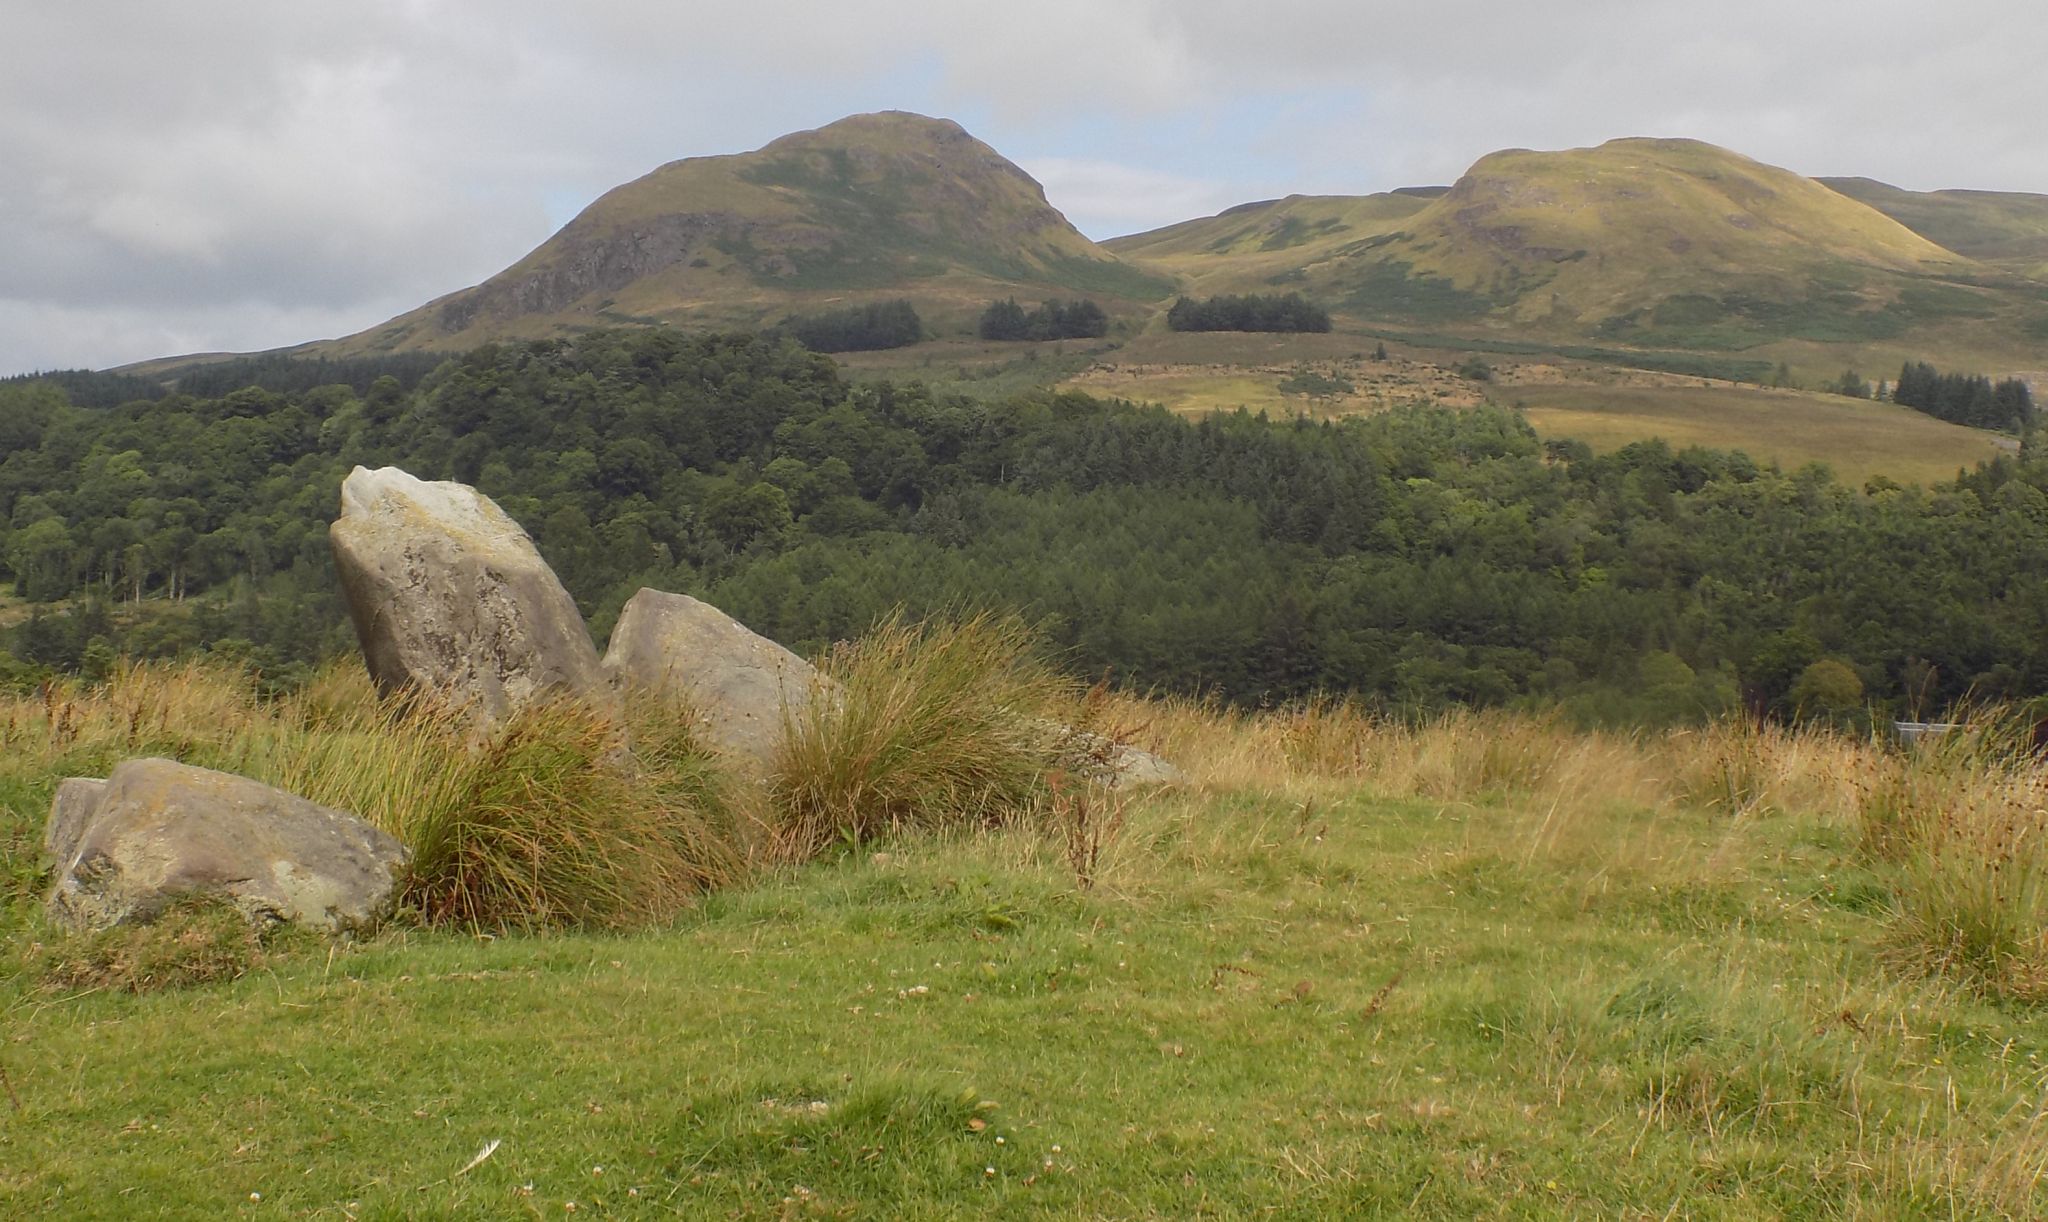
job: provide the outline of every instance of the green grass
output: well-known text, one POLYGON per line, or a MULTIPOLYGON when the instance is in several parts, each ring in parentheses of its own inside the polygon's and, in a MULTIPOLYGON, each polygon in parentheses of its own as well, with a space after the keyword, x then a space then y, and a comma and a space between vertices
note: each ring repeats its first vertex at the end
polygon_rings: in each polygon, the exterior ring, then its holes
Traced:
POLYGON ((1601 452, 1658 436, 1678 448, 1691 445, 1743 451, 1761 462, 1775 462, 1787 470, 1812 462, 1824 463, 1841 479, 1859 485, 1874 475, 1929 485, 1953 479, 1958 471, 1992 459, 1999 452, 1990 434, 1947 424, 1904 408, 1823 394, 1734 387, 1610 387, 1560 385, 1502 387, 1494 397, 1526 405, 1528 421, 1545 437, 1574 438, 1601 452))
POLYGON ((1844 849, 1797 819, 1762 820, 1748 829, 1619 813, 1602 824, 1617 849, 1656 836, 1664 862, 1571 861, 1532 851, 1532 823, 1512 808, 1347 798, 1311 812, 1256 791, 1164 802, 1146 812, 1105 886, 1085 895, 1040 845, 1002 834, 910 842, 714 898, 673 928, 641 935, 492 940, 403 932, 337 954, 301 953, 228 985, 140 996, 4 985, 11 1040, 1 1054, 23 1108, 0 1133, 0 1206, 18 1215, 165 1216, 253 1209, 366 1217, 599 1213, 733 1217, 1276 1216, 1699 1216, 2026 1216, 2038 1209, 2040 1029, 2028 1016, 1890 977, 1873 951, 1875 919, 1835 903, 1844 849), (1670 865, 1690 852, 1724 864, 1697 874, 1670 865), (491 1141, 497 1151, 465 1176, 455 1173, 491 1141))
MULTIPOLYGON (((924 827, 797 867, 765 866, 638 930, 493 937, 399 926, 364 944, 248 944, 198 911, 190 926, 90 945, 54 936, 35 916, 35 872, 17 866, 1 911, 0 1216, 119 1217, 247 1214, 371 1218, 594 1214, 705 1217, 2038 1217, 2047 1206, 2048 1137, 2039 1109, 2048 1045, 2039 1010, 1974 967, 1902 954, 1920 910, 1948 922, 1977 901, 1952 887, 1925 888, 1871 829, 2003 792, 2037 808, 2040 770, 2009 760, 1986 776, 1827 734, 1725 726, 1655 737, 1572 732, 1553 719, 1457 712, 1421 725, 1378 720, 1342 704, 1240 712, 1092 694, 1101 721, 1137 725, 1196 777, 1181 791, 1100 793, 1098 854, 1024 821, 895 820, 924 827)), ((56 775, 84 765, 113 701, 47 714, 21 699, 0 707, 0 843, 33 842, 56 775)), ((243 725, 261 712, 221 683, 168 684, 128 729, 157 746, 207 748, 206 728, 243 725)))
POLYGON ((942 340, 886 352, 841 354, 837 358, 853 381, 921 382, 936 392, 963 395, 979 401, 993 402, 1054 385, 1086 369, 1112 347, 1103 341, 1074 340, 1024 343, 942 340))

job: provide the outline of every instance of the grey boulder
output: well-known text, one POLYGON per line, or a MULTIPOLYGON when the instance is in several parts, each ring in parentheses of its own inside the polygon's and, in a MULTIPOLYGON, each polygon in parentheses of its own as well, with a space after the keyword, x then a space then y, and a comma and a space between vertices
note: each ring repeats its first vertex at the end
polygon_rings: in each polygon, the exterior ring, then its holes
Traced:
MULTIPOLYGON (((765 773, 780 748, 786 722, 806 717, 817 701, 837 699, 837 688, 827 676, 787 649, 755 633, 715 607, 692 597, 642 588, 622 609, 604 659, 605 670, 623 687, 642 689, 688 710, 705 742, 742 768, 757 775, 765 773)), ((1177 767, 1153 754, 1103 736, 1047 721, 1040 724, 1060 755, 1079 770, 1111 784, 1175 784, 1187 779, 1177 767)))
POLYGON ((195 893, 225 898, 254 923, 292 922, 332 933, 369 931, 390 914, 407 852, 395 839, 355 817, 239 776, 157 759, 136 759, 117 764, 106 781, 68 780, 59 789, 45 840, 55 856, 57 880, 48 898, 48 912, 60 925, 83 931, 151 921, 179 897, 195 893))
POLYGON ((620 686, 641 689, 689 710, 704 741, 740 767, 758 773, 768 768, 783 740, 785 717, 801 717, 814 700, 831 698, 832 684, 810 664, 778 644, 755 633, 711 605, 691 597, 643 588, 626 603, 614 628, 603 665, 620 686))
POLYGON ((1055 725, 1054 732, 1059 751, 1080 772, 1112 787, 1127 785, 1140 786, 1180 785, 1188 781, 1186 774, 1174 764, 1151 752, 1091 731, 1055 725))
POLYGON ((561 697, 603 701, 608 691, 597 655, 576 605, 522 528, 488 497, 461 483, 423 481, 393 466, 371 471, 358 466, 343 483, 341 517, 331 525, 330 538, 339 579, 371 676, 384 692, 418 691, 448 703, 487 727, 539 700, 561 697))

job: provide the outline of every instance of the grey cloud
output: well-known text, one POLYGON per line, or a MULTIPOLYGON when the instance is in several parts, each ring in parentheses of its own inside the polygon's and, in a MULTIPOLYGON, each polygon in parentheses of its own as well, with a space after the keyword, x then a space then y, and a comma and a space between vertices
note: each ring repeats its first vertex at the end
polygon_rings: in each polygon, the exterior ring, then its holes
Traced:
POLYGON ((1499 146, 1564 147, 1630 134, 1695 135, 1807 173, 1864 173, 1906 185, 2048 190, 2048 78, 2030 61, 2048 41, 2048 16, 2034 0, 1953 0, 1936 13, 1920 0, 1584 0, 1538 5, 1522 0, 1120 0, 1046 0, 1032 7, 979 0, 882 0, 857 6, 766 0, 736 6, 628 0, 574 6, 536 0, 362 0, 342 7, 229 0, 11 5, 0 69, 0 370, 72 360, 104 364, 190 348, 250 348, 344 332, 491 274, 548 235, 547 201, 589 197, 674 157, 741 150, 851 111, 894 106, 952 115, 1044 177, 1054 203, 1101 237, 1288 190, 1363 191, 1448 179, 1499 146))

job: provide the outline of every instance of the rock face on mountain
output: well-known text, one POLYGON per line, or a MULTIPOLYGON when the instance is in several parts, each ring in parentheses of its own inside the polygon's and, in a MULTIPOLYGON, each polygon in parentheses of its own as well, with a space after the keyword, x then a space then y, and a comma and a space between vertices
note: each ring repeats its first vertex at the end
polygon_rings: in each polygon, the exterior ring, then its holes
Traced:
POLYGON ((328 932, 368 932, 389 915, 407 852, 396 840, 355 817, 251 780, 161 759, 137 759, 118 764, 106 781, 73 779, 61 786, 45 837, 55 857, 57 880, 47 902, 52 919, 74 930, 93 930, 152 920, 177 898, 195 893, 222 896, 254 922, 296 922, 328 932))
POLYGON ((485 725, 497 723, 535 700, 558 696, 607 700, 609 689, 578 609, 523 529, 488 498, 462 483, 422 481, 397 468, 357 469, 343 483, 341 517, 331 526, 331 541, 341 585, 372 677, 386 693, 411 690, 439 698, 485 725))
POLYGON ((815 700, 832 698, 831 684, 814 667, 778 644, 753 632, 713 606, 690 597, 643 588, 623 607, 604 659, 604 668, 621 685, 640 688, 681 705, 695 718, 705 741, 746 770, 764 772, 782 739, 785 716, 799 716, 815 700))

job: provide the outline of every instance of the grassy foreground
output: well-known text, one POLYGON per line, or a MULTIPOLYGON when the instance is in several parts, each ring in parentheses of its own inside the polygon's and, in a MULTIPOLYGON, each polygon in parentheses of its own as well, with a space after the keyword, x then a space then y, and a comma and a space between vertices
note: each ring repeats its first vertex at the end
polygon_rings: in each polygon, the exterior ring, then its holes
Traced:
MULTIPOLYGON (((1649 740, 1582 734, 1533 718, 1464 714, 1409 728, 1329 707, 1251 714, 1097 698, 1100 721, 1135 727, 1196 774, 1188 789, 1144 795, 1055 786, 1040 819, 901 833, 789 867, 772 854, 647 929, 492 936, 402 925, 366 944, 249 947, 215 983, 138 992, 52 968, 76 954, 37 919, 34 842, 55 774, 88 764, 116 690, 0 706, 0 840, 11 875, 1 987, 0 1214, 86 1217, 671 1215, 714 1217, 2030 1217, 2042 1214, 2044 1047, 2037 920, 1987 952, 1959 942, 1971 880, 2033 878, 2027 894, 1986 900, 2000 914, 2039 917, 2038 857, 1966 833, 2040 812, 2038 777, 1967 754, 1918 762, 1830 736, 1719 728, 1649 740)), ((203 757, 219 725, 289 720, 236 701, 219 677, 186 678, 183 713, 159 698, 125 730, 203 757)))

